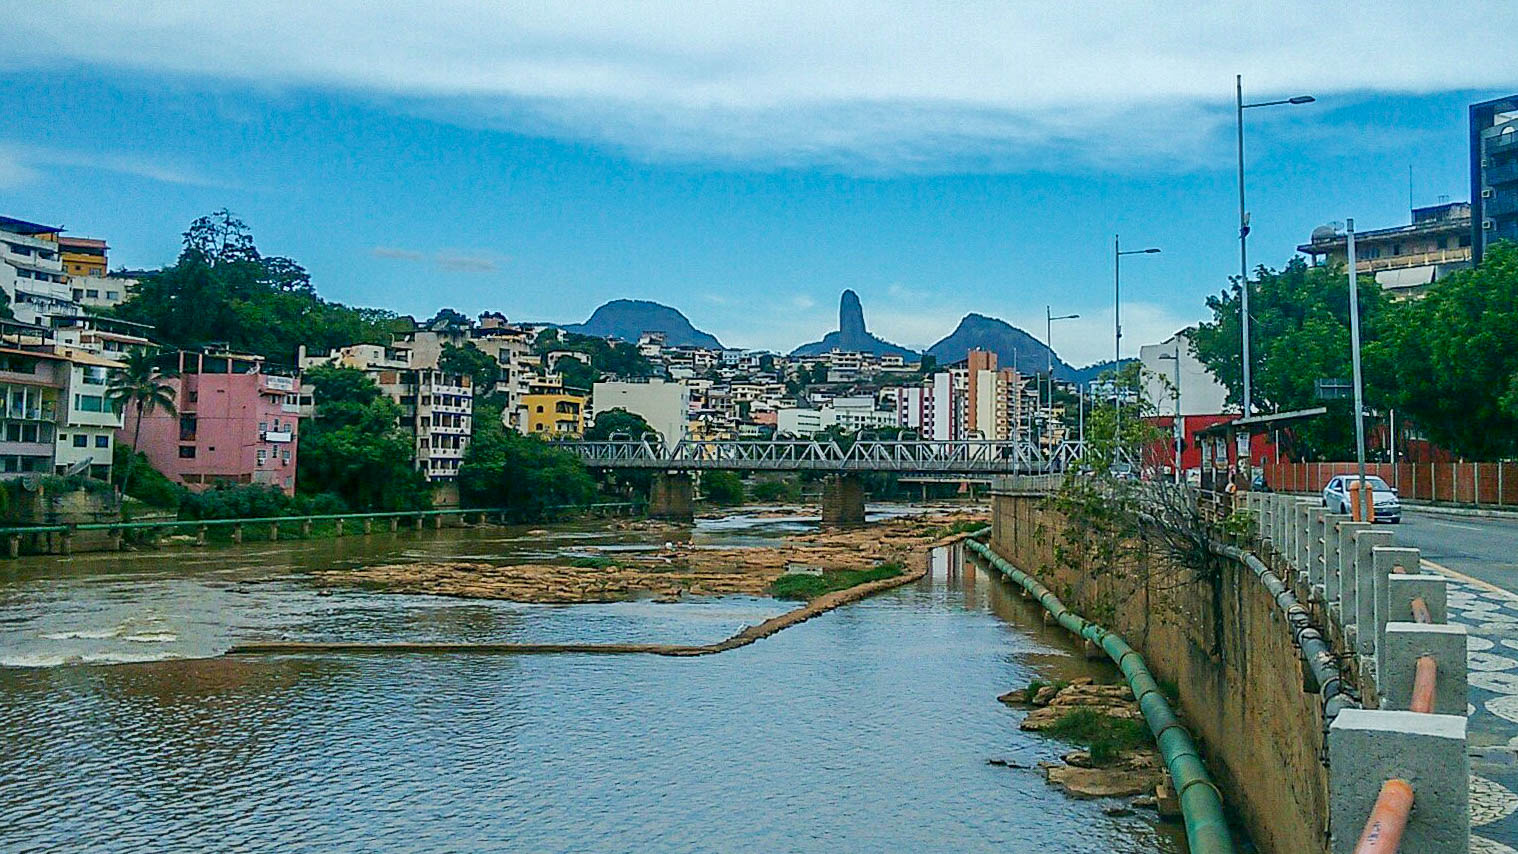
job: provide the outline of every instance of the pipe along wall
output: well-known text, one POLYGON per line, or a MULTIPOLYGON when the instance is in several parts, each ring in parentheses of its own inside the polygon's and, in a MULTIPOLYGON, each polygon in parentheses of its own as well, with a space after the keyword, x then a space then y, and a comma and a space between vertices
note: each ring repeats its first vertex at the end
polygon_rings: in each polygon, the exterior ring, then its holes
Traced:
POLYGON ((1189 733, 1179 722, 1139 654, 1118 635, 1071 612, 1057 596, 1031 576, 1008 563, 986 544, 966 539, 966 545, 1001 574, 1024 588, 1067 630, 1099 646, 1119 667, 1137 700, 1177 789, 1189 846, 1193 854, 1232 854, 1235 850, 1223 811, 1220 791, 1210 778, 1189 733))

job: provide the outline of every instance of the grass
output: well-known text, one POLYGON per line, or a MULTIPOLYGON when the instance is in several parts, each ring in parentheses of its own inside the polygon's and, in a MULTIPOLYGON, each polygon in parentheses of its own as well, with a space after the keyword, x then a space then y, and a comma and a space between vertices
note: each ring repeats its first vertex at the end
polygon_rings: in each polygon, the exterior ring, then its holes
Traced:
POLYGON ((578 557, 570 560, 570 566, 577 568, 598 569, 602 569, 618 565, 616 559, 605 557, 578 557))
POLYGON ((929 529, 927 534, 934 539, 941 539, 945 537, 977 531, 989 525, 985 520, 961 520, 951 524, 938 526, 929 529))
POLYGON ((1046 682, 1040 679, 1033 679, 1024 689, 1024 702, 1031 704, 1040 690, 1045 687, 1053 687, 1056 694, 1068 686, 1068 682, 1057 680, 1046 682))
POLYGON ((770 593, 777 599, 810 600, 829 593, 850 588, 868 582, 900 576, 905 568, 900 562, 884 562, 866 570, 848 570, 826 571, 821 575, 793 574, 781 576, 770 585, 770 593))
POLYGON ((1122 752, 1147 745, 1150 741, 1150 733, 1142 721, 1112 718, 1090 708, 1079 708, 1066 713, 1052 725, 1044 730, 1045 734, 1083 746, 1088 750, 1093 765, 1105 765, 1115 760, 1122 752))

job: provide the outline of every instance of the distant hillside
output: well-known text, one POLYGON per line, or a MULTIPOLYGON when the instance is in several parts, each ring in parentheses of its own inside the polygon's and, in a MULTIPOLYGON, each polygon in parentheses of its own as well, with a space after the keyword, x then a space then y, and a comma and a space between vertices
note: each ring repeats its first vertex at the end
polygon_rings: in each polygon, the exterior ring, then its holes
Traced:
POLYGON ((671 307, 645 300, 617 299, 598 307, 585 323, 561 326, 564 331, 599 337, 613 337, 635 343, 643 332, 661 332, 665 334, 669 346, 693 346, 716 349, 722 349, 721 343, 711 334, 696 329, 682 313, 671 307))
MULTIPOLYGON (((1097 380, 1101 374, 1112 371, 1114 364, 1113 360, 1106 360, 1082 368, 1076 369, 1072 378, 1076 382, 1084 384, 1097 380)), ((1130 358, 1124 358, 1120 364, 1127 365, 1138 360, 1130 358)))
MULTIPOLYGON (((1028 333, 999 319, 972 313, 964 317, 954 332, 928 349, 925 354, 935 357, 939 365, 948 365, 965 359, 972 348, 995 352, 999 367, 1016 368, 1023 373, 1038 373, 1045 370, 1050 358, 1050 351, 1044 344, 1028 333)), ((1069 380, 1074 378, 1078 372, 1055 355, 1053 359, 1053 372, 1057 378, 1069 380)))
POLYGON ((791 352, 792 356, 824 355, 835 349, 848 352, 865 352, 880 355, 900 355, 908 362, 914 363, 920 360, 920 356, 916 351, 883 340, 869 333, 866 326, 860 301, 856 293, 846 289, 841 295, 839 329, 824 336, 822 340, 801 345, 791 352))

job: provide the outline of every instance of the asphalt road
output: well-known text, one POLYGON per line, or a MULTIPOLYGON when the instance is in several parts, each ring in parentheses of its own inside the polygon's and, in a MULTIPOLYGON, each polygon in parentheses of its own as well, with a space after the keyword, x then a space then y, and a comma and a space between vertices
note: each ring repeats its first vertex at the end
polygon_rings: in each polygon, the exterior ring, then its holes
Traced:
POLYGON ((1417 508, 1405 507, 1401 525, 1386 528, 1395 532, 1397 544, 1419 548, 1424 560, 1518 594, 1518 519, 1453 516, 1448 516, 1425 512, 1417 508))

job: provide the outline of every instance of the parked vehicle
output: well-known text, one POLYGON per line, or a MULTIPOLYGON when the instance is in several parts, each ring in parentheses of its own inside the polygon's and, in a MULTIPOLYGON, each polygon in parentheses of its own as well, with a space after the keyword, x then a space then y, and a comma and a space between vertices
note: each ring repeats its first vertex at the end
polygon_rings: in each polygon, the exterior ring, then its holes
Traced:
POLYGON ((1250 489, 1254 492, 1261 492, 1266 493, 1273 492, 1266 479, 1263 473, 1256 473, 1252 480, 1250 489))
MULTIPOLYGON (((1368 475, 1365 480, 1373 494, 1374 517, 1373 521, 1396 524, 1401 522, 1401 505, 1395 489, 1379 477, 1368 475)), ((1322 490, 1323 505, 1333 513, 1351 514, 1350 485, 1359 479, 1357 475, 1340 475, 1332 478, 1322 490)))

